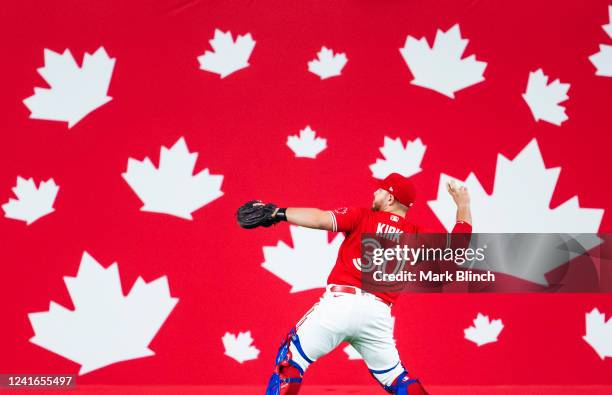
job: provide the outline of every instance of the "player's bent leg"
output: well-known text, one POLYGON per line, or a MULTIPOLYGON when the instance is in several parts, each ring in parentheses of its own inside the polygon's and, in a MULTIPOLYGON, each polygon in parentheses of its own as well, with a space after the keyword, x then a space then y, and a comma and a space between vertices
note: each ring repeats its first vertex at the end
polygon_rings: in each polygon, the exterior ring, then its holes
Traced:
POLYGON ((266 395, 293 395, 297 394, 302 383, 303 376, 310 364, 331 351, 345 338, 348 318, 351 311, 349 299, 335 298, 329 295, 324 295, 298 322, 282 342, 276 359, 275 370, 269 382, 266 395))
POLYGON ((381 302, 371 299, 367 303, 364 298, 363 314, 368 318, 351 339, 350 342, 362 357, 372 375, 388 393, 400 395, 419 395, 427 393, 417 378, 409 376, 408 372, 401 363, 400 358, 393 335, 394 319, 388 306, 381 302))
POLYGON ((309 364, 314 362, 307 357, 302 348, 295 328, 293 328, 282 342, 277 355, 275 363, 275 369, 269 381, 268 386, 266 391, 266 395, 294 395, 298 394, 302 381, 303 375, 309 364))

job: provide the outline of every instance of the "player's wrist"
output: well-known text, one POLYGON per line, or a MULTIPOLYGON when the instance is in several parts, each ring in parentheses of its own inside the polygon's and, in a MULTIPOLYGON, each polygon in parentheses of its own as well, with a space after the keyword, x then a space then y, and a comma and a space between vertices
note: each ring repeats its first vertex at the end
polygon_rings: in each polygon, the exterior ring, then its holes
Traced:
POLYGON ((273 216, 275 218, 281 221, 287 221, 287 219, 286 212, 287 208, 277 208, 274 213, 273 216))

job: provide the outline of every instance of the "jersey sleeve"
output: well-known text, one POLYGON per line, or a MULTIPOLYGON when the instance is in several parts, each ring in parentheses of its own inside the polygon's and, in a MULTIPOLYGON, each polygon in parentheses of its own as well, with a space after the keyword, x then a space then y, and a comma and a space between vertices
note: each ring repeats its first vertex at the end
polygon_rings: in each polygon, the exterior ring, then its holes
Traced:
POLYGON ((449 236, 448 247, 455 249, 468 248, 470 244, 472 231, 472 225, 464 221, 458 220, 454 226, 449 236))
POLYGON ((460 220, 459 221, 458 220, 453 228, 451 233, 467 233, 471 234, 472 232, 472 225, 467 222, 460 220))
POLYGON ((327 211, 331 215, 332 223, 332 231, 337 232, 350 232, 354 230, 358 225, 362 219, 364 215, 365 210, 360 208, 350 207, 351 208, 342 207, 327 211))

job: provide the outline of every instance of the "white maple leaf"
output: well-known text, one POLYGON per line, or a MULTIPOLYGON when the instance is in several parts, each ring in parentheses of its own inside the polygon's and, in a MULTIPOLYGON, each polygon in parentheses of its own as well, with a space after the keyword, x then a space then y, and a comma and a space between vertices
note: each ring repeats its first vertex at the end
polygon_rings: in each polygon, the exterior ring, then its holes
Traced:
POLYGON ((37 189, 33 178, 25 179, 18 176, 16 186, 12 189, 17 199, 10 198, 8 202, 2 205, 6 218, 14 219, 24 221, 29 225, 38 219, 54 211, 53 205, 55 201, 59 188, 52 178, 46 181, 41 181, 37 189))
POLYGON ((586 313, 586 334, 583 338, 596 352, 602 360, 607 357, 612 358, 612 318, 609 318, 606 323, 605 315, 595 308, 590 313, 586 313))
POLYGON ((293 242, 293 249, 280 240, 275 247, 265 246, 263 250, 265 261, 261 266, 292 286, 290 292, 293 293, 318 288, 325 288, 327 277, 335 263, 340 245, 344 239, 343 234, 337 234, 329 244, 327 232, 291 225, 290 230, 293 242))
POLYGON ((37 119, 68 122, 68 128, 71 128, 87 115, 96 109, 113 99, 107 94, 115 63, 115 58, 110 58, 102 46, 92 55, 86 52, 80 68, 67 48, 62 55, 48 49, 44 49, 45 66, 37 70, 49 85, 51 89, 36 87, 34 89, 35 94, 22 101, 30 111, 30 118, 37 119))
POLYGON ((479 313, 473 322, 473 326, 464 329, 464 335, 466 339, 475 343, 479 346, 497 341, 497 338, 504 326, 500 319, 490 321, 488 316, 479 313))
POLYGON ((207 51, 202 55, 197 58, 200 64, 200 69, 218 74, 223 78, 239 70, 249 66, 249 59, 254 48, 255 43, 250 33, 237 36, 236 42, 233 40, 232 35, 229 31, 225 33, 216 28, 213 40, 209 40, 210 44, 215 52, 207 51))
POLYGON ((296 157, 316 158, 317 155, 327 147, 326 140, 325 138, 315 137, 316 133, 307 125, 306 128, 301 130, 299 136, 295 135, 288 136, 287 145, 294 153, 296 157))
POLYGON ((460 25, 456 24, 445 33, 438 29, 432 48, 424 37, 418 40, 408 35, 404 47, 399 50, 414 78, 411 84, 434 90, 453 99, 454 93, 484 80, 483 73, 488 63, 476 60, 474 55, 461 59, 469 40, 461 38, 460 25))
POLYGON ((534 72, 530 72, 526 91, 522 96, 525 101, 528 105, 536 121, 543 120, 558 126, 568 118, 565 112, 565 107, 558 104, 568 99, 567 93, 570 87, 569 83, 560 83, 559 78, 548 84, 548 77, 543 72, 541 68, 534 72))
POLYGON ((609 19, 609 23, 605 25, 601 26, 611 39, 612 39, 612 5, 609 5, 608 7, 609 19))
MULTIPOLYGON (((596 75, 601 76, 608 77, 612 77, 612 45, 599 44, 599 52, 596 53, 590 56, 589 59, 596 68, 596 75)), ((604 30, 611 39, 612 37, 612 5, 608 6, 609 16, 609 23, 602 26, 604 30)))
POLYGON ((323 46, 321 50, 317 54, 318 58, 308 62, 308 67, 309 71, 317 75, 322 79, 326 79, 332 77, 341 75, 342 70, 348 60, 345 53, 338 53, 334 54, 332 50, 323 46))
POLYGON ((420 138, 407 142, 405 148, 400 138, 394 139, 385 136, 384 140, 384 144, 380 151, 385 159, 377 159, 375 163, 369 166, 374 178, 383 179, 390 174, 395 172, 407 177, 411 176, 418 173, 422 170, 420 166, 425 153, 426 147, 422 142, 420 138))
POLYGON ((458 180, 445 174, 441 174, 437 198, 427 203, 447 230, 451 232, 456 220, 456 207, 446 188, 446 181, 455 180, 467 187, 470 194, 472 215, 474 224, 473 231, 477 233, 594 233, 598 231, 604 210, 580 207, 577 195, 555 208, 550 208, 550 203, 561 169, 557 168, 546 168, 545 164, 536 139, 534 138, 511 160, 498 153, 493 190, 491 196, 486 192, 474 173, 470 173, 465 181, 458 180))
POLYGON ((612 45, 608 45, 600 44, 598 52, 590 56, 589 59, 597 69, 595 74, 598 76, 608 77, 612 77, 612 45))
POLYGON ((240 363, 250 360, 256 359, 261 351, 252 345, 253 341, 250 330, 246 332, 241 332, 237 335, 226 332, 222 339, 225 350, 225 355, 226 355, 234 359, 240 363))
POLYGON ((118 362, 155 355, 149 345, 176 304, 179 299, 171 297, 166 275, 146 284, 140 276, 136 281, 127 296, 123 295, 117 262, 105 269, 85 251, 76 277, 64 277, 64 281, 72 300, 74 307, 73 312, 51 300, 49 311, 27 314, 36 336, 29 339, 32 343, 81 365, 79 373, 81 375, 118 362))
POLYGON ((159 165, 157 169, 147 156, 142 162, 129 157, 126 172, 121 175, 144 204, 141 210, 151 212, 167 214, 190 220, 193 212, 223 195, 221 189, 223 175, 210 175, 208 167, 194 176, 193 172, 198 154, 189 152, 185 141, 182 137, 169 149, 162 145, 159 165))

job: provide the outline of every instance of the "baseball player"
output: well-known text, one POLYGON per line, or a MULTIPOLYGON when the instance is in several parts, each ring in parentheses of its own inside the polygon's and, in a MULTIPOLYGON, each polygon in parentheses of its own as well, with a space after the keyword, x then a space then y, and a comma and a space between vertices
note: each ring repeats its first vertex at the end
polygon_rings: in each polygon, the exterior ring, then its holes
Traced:
MULTIPOLYGON (((305 227, 336 232, 344 232, 346 237, 340 247, 336 263, 328 277, 326 290, 320 299, 297 323, 286 336, 279 349, 274 372, 268 383, 266 395, 295 395, 299 391, 304 373, 313 362, 330 352, 343 341, 349 342, 361 355, 371 374, 388 393, 401 395, 427 394, 418 379, 411 377, 401 362, 393 335, 393 321, 391 308, 397 297, 398 293, 366 292, 361 289, 361 234, 418 232, 422 230, 408 219, 406 214, 415 201, 415 188, 410 180, 397 173, 393 173, 380 182, 374 194, 371 208, 339 208, 328 211, 312 208, 282 208, 255 200, 247 203, 238 209, 237 217, 240 225, 248 229, 260 226, 268 227, 281 221, 305 227)), ((446 187, 457 206, 457 221, 451 233, 471 233, 470 199, 466 188, 450 182, 446 187)))

